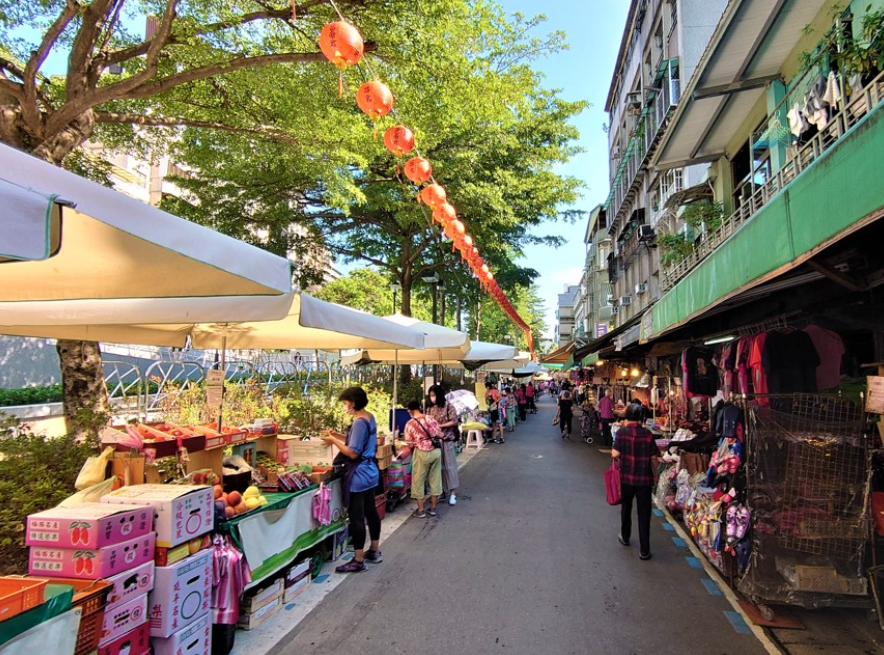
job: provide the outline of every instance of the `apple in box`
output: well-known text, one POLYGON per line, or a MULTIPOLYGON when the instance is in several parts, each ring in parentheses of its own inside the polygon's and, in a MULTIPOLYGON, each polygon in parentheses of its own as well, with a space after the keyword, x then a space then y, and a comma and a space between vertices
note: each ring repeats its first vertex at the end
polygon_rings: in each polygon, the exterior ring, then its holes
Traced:
POLYGON ((29 546, 44 546, 79 549, 98 549, 146 535, 153 529, 153 512, 148 508, 138 505, 125 505, 111 506, 100 503, 85 503, 76 507, 66 508, 55 508, 30 515, 27 520, 25 543, 29 546))
POLYGON ((153 647, 154 655, 210 655, 211 649, 211 638, 212 626, 210 614, 205 614, 188 626, 176 632, 167 638, 152 638, 151 642, 153 647))
POLYGON ((150 630, 151 637, 168 637, 211 610, 212 574, 212 551, 206 550, 170 566, 156 568, 154 589, 149 596, 150 630))
POLYGON ((67 549, 38 546, 31 547, 29 553, 29 574, 42 577, 70 577, 94 580, 111 577, 134 568, 153 560, 155 548, 155 533, 151 532, 147 535, 129 541, 98 549, 67 549))
POLYGON ((155 527, 157 534, 157 545, 166 548, 172 548, 213 530, 213 488, 205 486, 145 484, 120 488, 102 497, 101 503, 148 505, 153 506, 156 514, 155 527))

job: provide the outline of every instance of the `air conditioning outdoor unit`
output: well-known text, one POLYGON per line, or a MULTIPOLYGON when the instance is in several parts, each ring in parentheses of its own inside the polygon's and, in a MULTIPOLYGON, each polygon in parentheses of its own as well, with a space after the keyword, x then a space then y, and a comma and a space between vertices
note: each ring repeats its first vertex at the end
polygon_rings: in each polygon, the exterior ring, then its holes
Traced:
POLYGON ((642 102, 642 95, 640 91, 636 91, 630 93, 626 95, 626 103, 628 108, 633 109, 637 108, 641 108, 642 102))
POLYGON ((613 306, 615 301, 615 298, 613 294, 608 294, 606 300, 606 304, 609 306, 613 306))
POLYGON ((623 306, 627 306, 631 304, 632 300, 632 296, 622 296, 620 299, 620 305, 623 306))
POLYGON ((646 293, 647 291, 647 283, 638 283, 635 287, 635 291, 636 295, 642 295, 646 293))
POLYGON ((652 240, 656 237, 655 230, 651 226, 646 224, 638 225, 638 240, 641 242, 647 242, 652 240))
POLYGON ((620 308, 615 306, 611 308, 611 315, 618 315, 620 310, 620 308))

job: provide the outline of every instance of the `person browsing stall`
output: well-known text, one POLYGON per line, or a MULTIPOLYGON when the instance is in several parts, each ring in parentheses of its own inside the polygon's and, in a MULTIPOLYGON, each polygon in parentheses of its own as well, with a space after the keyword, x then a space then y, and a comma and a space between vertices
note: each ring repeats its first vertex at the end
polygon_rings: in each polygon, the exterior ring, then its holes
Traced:
POLYGON ((653 434, 641 425, 643 410, 641 403, 631 403, 626 410, 625 419, 618 430, 612 452, 612 458, 619 462, 622 500, 621 509, 621 528, 619 538, 620 543, 625 546, 629 545, 632 528, 632 509, 634 500, 637 508, 640 549, 640 559, 646 560, 651 558, 649 538, 652 509, 652 489, 656 478, 657 466, 660 453, 653 434))
POLYGON ((410 401, 407 408, 411 418, 406 424, 404 431, 404 440, 413 451, 413 461, 411 495, 417 503, 417 508, 413 514, 416 518, 437 517, 437 501, 442 492, 442 458, 441 441, 442 429, 434 418, 424 415, 419 401, 410 401), (428 483, 430 488, 430 508, 425 512, 426 487, 428 483))
POLYGON ((453 405, 446 400, 444 391, 440 385, 435 385, 429 389, 427 414, 435 419, 442 431, 442 476, 443 492, 448 498, 449 505, 454 506, 457 502, 457 491, 459 484, 456 447, 458 419, 457 412, 453 405))
POLYGON ((368 404, 367 394, 361 387, 353 386, 342 391, 339 397, 347 414, 354 419, 346 434, 330 430, 323 431, 322 441, 337 447, 340 452, 334 462, 336 467, 341 466, 343 471, 342 489, 343 501, 348 510, 350 534, 355 552, 354 558, 349 562, 336 568, 337 573, 354 573, 366 571, 366 562, 379 564, 383 559, 379 546, 381 522, 375 503, 375 490, 380 481, 379 471, 376 460, 377 440, 377 426, 374 416, 365 409, 368 404), (366 521, 371 541, 369 550, 364 550, 366 538, 366 521))

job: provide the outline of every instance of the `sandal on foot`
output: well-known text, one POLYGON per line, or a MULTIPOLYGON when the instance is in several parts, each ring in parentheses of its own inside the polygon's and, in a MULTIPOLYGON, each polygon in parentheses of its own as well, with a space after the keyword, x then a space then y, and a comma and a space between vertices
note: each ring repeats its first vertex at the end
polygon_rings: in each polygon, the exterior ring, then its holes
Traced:
POLYGON ((335 571, 338 573, 357 573, 366 571, 367 567, 364 561, 357 561, 355 558, 346 564, 336 567, 335 571))

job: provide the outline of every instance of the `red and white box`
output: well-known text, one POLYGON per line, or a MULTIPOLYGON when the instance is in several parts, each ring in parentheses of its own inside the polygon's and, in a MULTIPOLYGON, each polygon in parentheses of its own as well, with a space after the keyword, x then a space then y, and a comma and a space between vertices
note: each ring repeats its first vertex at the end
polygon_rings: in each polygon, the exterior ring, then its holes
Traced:
MULTIPOLYGON (((145 595, 154 588, 154 562, 148 562, 134 569, 123 572, 106 580, 114 586, 108 597, 106 611, 129 601, 139 596, 145 595)), ((141 651, 132 650, 133 655, 141 651)))
POLYGON ((211 637, 212 627, 210 614, 206 614, 188 626, 180 630, 167 638, 152 638, 151 641, 155 655, 210 655, 211 649, 211 637))
POLYGON ((153 512, 143 506, 133 505, 122 505, 113 507, 100 503, 86 503, 80 506, 69 508, 56 508, 30 515, 27 519, 25 542, 27 546, 46 546, 58 548, 87 549, 99 549, 146 535, 153 530, 153 512))
POLYGON ((204 486, 178 485, 145 484, 125 487, 101 497, 101 503, 147 505, 153 506, 156 514, 155 527, 157 534, 157 546, 171 548, 212 531, 214 518, 213 509, 214 496, 212 487, 204 486))
POLYGON ((151 637, 167 637, 180 630, 210 611, 211 605, 212 577, 212 551, 206 550, 185 559, 171 566, 156 568, 154 589, 149 598, 149 616, 151 637))
POLYGON ((29 574, 34 576, 51 577, 70 577, 93 580, 112 577, 122 572, 131 570, 153 559, 155 547, 155 533, 151 533, 128 541, 99 549, 69 549, 35 546, 30 548, 29 557, 29 574))
POLYGON ((109 645, 120 637, 145 623, 147 617, 148 597, 144 595, 109 610, 105 611, 99 642, 99 647, 109 645))
POLYGON ((149 626, 146 621, 133 629, 119 636, 115 639, 98 648, 98 655, 143 655, 149 652, 150 647, 149 626))

